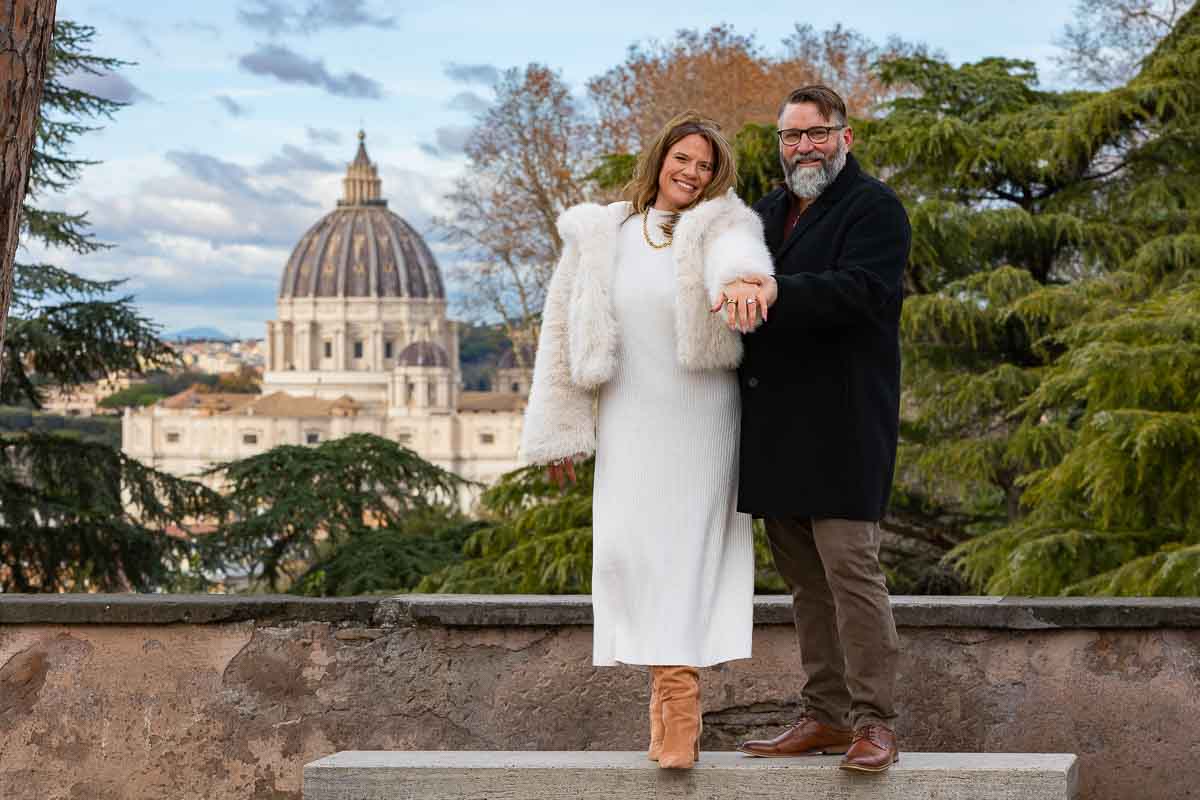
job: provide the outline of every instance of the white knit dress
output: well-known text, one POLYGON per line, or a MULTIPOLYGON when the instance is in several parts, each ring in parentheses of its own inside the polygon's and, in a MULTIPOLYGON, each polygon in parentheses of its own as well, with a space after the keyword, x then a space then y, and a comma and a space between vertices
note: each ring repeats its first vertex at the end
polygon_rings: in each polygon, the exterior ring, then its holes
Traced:
MULTIPOLYGON (((620 341, 617 372, 599 393, 593 523, 594 664, 684 665, 705 666, 751 656, 754 569, 750 517, 736 512, 740 398, 735 373, 729 370, 685 370, 678 363, 674 317, 677 288, 671 248, 653 250, 644 240, 640 215, 624 223, 619 233, 612 297, 620 341)), ((666 215, 651 210, 650 235, 658 243, 666 238, 657 226, 666 215)))

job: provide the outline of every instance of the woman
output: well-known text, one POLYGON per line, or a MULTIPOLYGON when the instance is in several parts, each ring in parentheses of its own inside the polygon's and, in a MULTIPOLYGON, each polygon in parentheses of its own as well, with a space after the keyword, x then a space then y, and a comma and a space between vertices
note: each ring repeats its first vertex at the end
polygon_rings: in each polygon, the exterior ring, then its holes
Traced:
POLYGON ((750 517, 736 513, 739 394, 734 371, 742 355, 740 336, 708 309, 726 284, 740 277, 761 278, 773 273, 759 218, 731 191, 737 177, 732 150, 713 123, 691 112, 672 119, 642 155, 624 202, 573 206, 558 219, 564 252, 548 289, 522 441, 522 458, 531 463, 547 463, 551 479, 573 478, 572 458, 596 452, 593 510, 594 665, 649 664, 652 676, 650 757, 664 767, 690 767, 699 754, 700 708, 698 667, 751 656, 753 560, 750 517))

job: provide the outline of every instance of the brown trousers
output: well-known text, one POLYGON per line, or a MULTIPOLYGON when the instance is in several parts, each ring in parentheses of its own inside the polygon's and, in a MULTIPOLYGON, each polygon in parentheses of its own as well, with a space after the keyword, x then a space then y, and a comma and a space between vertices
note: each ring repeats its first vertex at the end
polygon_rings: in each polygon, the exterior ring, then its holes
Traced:
POLYGON ((899 643, 879 556, 881 536, 878 523, 842 519, 766 518, 765 525, 776 567, 793 593, 793 612, 806 681, 801 687, 806 713, 825 724, 841 727, 878 723, 893 727, 895 717, 894 692, 899 643))

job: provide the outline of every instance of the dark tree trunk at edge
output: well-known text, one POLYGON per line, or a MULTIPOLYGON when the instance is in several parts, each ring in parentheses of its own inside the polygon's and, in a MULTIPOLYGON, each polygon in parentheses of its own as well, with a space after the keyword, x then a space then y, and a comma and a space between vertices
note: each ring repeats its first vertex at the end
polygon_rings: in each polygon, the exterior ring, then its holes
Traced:
MULTIPOLYGON (((56 0, 0 0, 0 130, 3 138, 0 142, 0 353, 3 349, 5 329, 12 297, 13 267, 20 225, 20 213, 26 190, 56 8, 56 0)), ((0 359, 1 380, 4 360, 0 359)))

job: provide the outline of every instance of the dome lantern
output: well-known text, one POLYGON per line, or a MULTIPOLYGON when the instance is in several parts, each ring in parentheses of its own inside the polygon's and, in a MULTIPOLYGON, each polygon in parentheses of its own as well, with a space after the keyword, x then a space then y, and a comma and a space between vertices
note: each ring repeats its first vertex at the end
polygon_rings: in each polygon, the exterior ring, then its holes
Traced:
POLYGON ((386 201, 381 196, 381 184, 376 165, 370 161, 365 148, 365 132, 360 130, 358 134, 359 143, 355 158, 347 168, 347 173, 343 180, 343 197, 337 202, 340 207, 363 205, 379 205, 386 206, 386 201))

